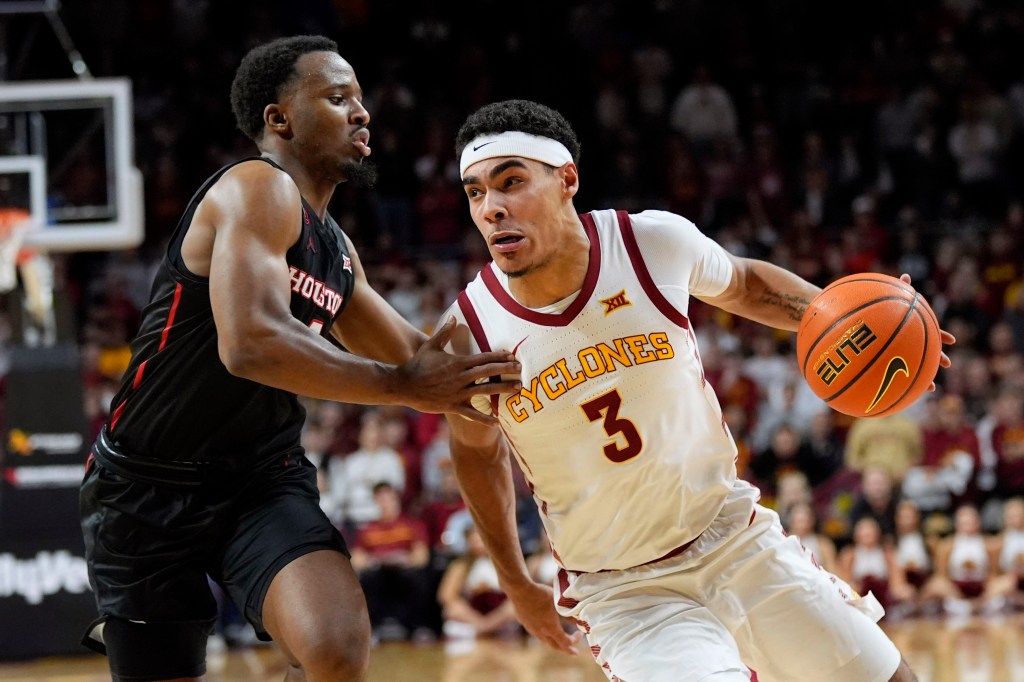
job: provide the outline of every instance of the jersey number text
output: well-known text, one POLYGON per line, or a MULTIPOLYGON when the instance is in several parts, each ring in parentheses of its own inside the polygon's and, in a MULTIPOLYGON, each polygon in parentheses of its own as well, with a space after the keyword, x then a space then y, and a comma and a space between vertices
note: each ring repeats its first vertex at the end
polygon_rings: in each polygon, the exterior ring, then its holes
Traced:
POLYGON ((643 444, 641 437, 632 421, 619 417, 619 409, 622 403, 621 396, 616 388, 579 406, 591 423, 603 418, 602 425, 607 435, 612 438, 621 433, 625 440, 625 446, 620 448, 617 442, 612 442, 605 445, 603 449, 605 456, 612 462, 621 463, 633 458, 640 454, 643 444))

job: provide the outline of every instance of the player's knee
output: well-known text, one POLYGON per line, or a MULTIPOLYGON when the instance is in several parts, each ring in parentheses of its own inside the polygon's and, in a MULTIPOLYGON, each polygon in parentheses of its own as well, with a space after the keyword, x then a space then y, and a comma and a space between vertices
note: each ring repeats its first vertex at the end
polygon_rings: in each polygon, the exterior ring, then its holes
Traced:
POLYGON ((319 682, 329 680, 350 680, 357 682, 365 679, 368 667, 370 643, 370 630, 368 621, 356 618, 324 628, 320 628, 315 632, 307 632, 297 641, 288 642, 288 646, 297 661, 301 675, 296 674, 294 679, 303 679, 309 682, 319 682))

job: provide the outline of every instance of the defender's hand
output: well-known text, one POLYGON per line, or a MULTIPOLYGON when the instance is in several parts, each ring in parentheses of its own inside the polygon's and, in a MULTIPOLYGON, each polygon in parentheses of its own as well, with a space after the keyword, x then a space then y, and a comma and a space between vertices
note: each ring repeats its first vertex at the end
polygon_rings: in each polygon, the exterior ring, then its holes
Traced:
POLYGON ((427 413, 453 413, 484 424, 493 425, 497 423, 497 417, 479 412, 470 402, 473 396, 518 392, 522 387, 518 378, 485 381, 491 377, 501 377, 505 375, 519 375, 521 367, 512 354, 506 351, 482 353, 474 355, 454 355, 444 351, 457 325, 453 316, 424 343, 410 360, 397 368, 398 379, 411 408, 427 413))

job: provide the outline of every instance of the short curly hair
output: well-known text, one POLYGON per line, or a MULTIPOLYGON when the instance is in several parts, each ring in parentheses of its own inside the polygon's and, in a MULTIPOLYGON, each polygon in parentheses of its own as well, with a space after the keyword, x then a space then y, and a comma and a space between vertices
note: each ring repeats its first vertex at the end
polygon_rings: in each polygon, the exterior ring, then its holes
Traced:
POLYGON ((460 157, 464 148, 475 139, 481 135, 512 131, 521 132, 553 139, 564 145, 570 153, 574 162, 578 163, 581 149, 578 139, 568 120, 559 112, 545 105, 533 101, 520 99, 512 99, 485 105, 467 117, 456 135, 455 146, 456 156, 460 157))
POLYGON ((323 36, 300 35, 277 39, 252 49, 243 57, 232 83, 230 99, 238 128, 252 140, 259 141, 262 137, 264 129, 263 112, 267 105, 279 101, 282 91, 296 76, 295 65, 299 58, 308 53, 321 51, 338 52, 337 42, 323 36))

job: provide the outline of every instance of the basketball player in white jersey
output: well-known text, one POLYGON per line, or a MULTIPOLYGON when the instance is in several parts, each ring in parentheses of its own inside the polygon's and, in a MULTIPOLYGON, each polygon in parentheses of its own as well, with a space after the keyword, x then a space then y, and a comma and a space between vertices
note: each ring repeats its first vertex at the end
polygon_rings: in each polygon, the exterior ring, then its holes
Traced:
POLYGON ((448 313, 460 322, 454 352, 488 349, 512 351, 521 364, 522 391, 494 395, 478 408, 498 415, 499 426, 480 426, 461 417, 451 419, 453 459, 465 499, 524 627, 552 647, 571 653, 581 633, 565 634, 558 615, 572 619, 586 635, 592 652, 609 679, 642 682, 751 679, 748 666, 763 680, 870 682, 916 679, 876 622, 881 610, 817 566, 795 538, 786 538, 776 513, 758 505, 759 491, 735 476, 736 449, 711 386, 707 384, 687 314, 690 296, 771 326, 794 331, 818 288, 769 263, 733 257, 680 216, 654 210, 636 214, 604 210, 578 215, 572 201, 579 188, 578 141, 568 122, 559 113, 533 102, 514 100, 485 106, 466 120, 455 142, 472 217, 494 259, 460 295, 448 313), (553 590, 530 579, 517 539, 509 453, 518 459, 535 497, 560 570, 553 590))

